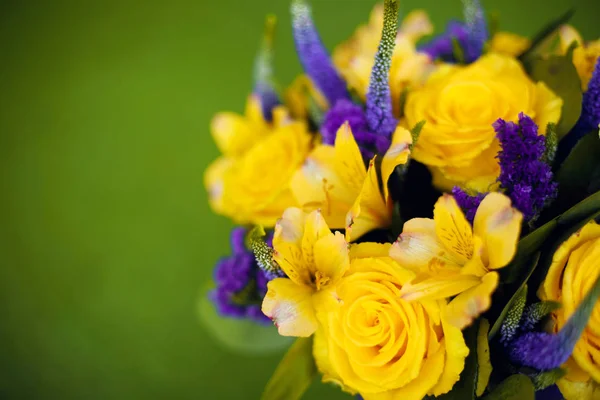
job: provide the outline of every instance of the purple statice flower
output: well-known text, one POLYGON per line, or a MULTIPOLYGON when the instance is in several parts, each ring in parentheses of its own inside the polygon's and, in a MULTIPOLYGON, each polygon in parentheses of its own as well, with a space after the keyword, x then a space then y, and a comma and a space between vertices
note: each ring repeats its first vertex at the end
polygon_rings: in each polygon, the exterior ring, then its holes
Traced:
POLYGON ((384 17, 382 35, 375 58, 370 77, 369 86, 366 96, 366 118, 370 131, 390 140, 393 133, 397 125, 397 121, 393 114, 392 108, 391 91, 389 85, 389 74, 391 67, 391 62, 398 30, 398 1, 394 0, 389 0, 384 2, 384 17))
POLYGON ((302 0, 293 0, 291 7, 293 34, 294 39, 298 56, 305 72, 311 80, 318 88, 327 99, 330 105, 334 105, 338 100, 349 98, 346 84, 335 68, 327 51, 317 31, 311 16, 311 8, 302 0))
POLYGON ((452 189, 453 196, 459 206, 463 211, 468 221, 472 224, 474 220, 477 209, 484 198, 486 194, 482 193, 479 193, 472 195, 469 194, 464 190, 457 186, 452 189))
MULTIPOLYGON (((445 32, 433 38, 429 41, 419 46, 418 50, 428 55, 433 59, 439 59, 446 62, 453 63, 460 62, 456 58, 453 41, 456 41, 464 51, 467 47, 468 33, 466 25, 464 23, 457 21, 451 21, 447 24, 445 32)), ((478 55, 470 55, 464 54, 465 62, 471 62, 478 58, 478 55)))
POLYGON ((346 122, 348 122, 363 157, 365 161, 372 159, 375 153, 384 154, 390 146, 390 140, 386 137, 373 133, 369 128, 365 113, 362 107, 344 99, 339 101, 325 114, 323 122, 321 126, 321 132, 324 144, 334 145, 337 132, 340 127, 346 122))
POLYGON ((522 212, 526 221, 533 222, 545 206, 556 197, 558 186, 553 180, 553 176, 550 166, 542 160, 546 149, 545 139, 544 135, 538 135, 538 128, 531 118, 520 112, 518 124, 498 119, 493 125, 502 148, 498 155, 501 171, 498 180, 508 196, 512 199, 513 205, 522 212))
POLYGON ((267 290, 268 279, 263 270, 259 268, 253 253, 245 246, 246 229, 239 227, 232 230, 231 237, 231 244, 232 254, 219 260, 216 265, 214 272, 215 289, 208 294, 210 298, 217 308, 220 314, 227 317, 242 318, 249 319, 264 324, 270 324, 270 320, 261 311, 261 304, 267 290))
POLYGON ((419 51, 427 54, 433 59, 440 59, 445 62, 454 63, 463 61, 468 64, 473 62, 479 58, 483 53, 484 45, 487 41, 489 37, 489 33, 481 5, 478 0, 463 0, 465 23, 457 21, 451 21, 447 24, 445 32, 435 37, 428 42, 419 47, 419 51), (464 60, 457 59, 454 41, 460 46, 464 60))

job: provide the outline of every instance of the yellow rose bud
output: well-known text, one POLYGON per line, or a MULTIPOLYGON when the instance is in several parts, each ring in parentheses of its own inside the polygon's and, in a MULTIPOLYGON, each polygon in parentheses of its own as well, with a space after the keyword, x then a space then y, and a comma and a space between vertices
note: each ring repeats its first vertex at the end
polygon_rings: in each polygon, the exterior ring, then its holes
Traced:
POLYGON ((414 275, 410 270, 403 268, 387 256, 390 245, 363 243, 352 247, 350 251, 350 268, 337 287, 339 304, 327 313, 321 315, 321 327, 316 333, 313 352, 318 367, 324 375, 324 381, 335 382, 351 393, 360 393, 365 400, 380 399, 421 399, 427 395, 438 395, 448 392, 457 381, 464 367, 464 361, 469 352, 461 331, 447 322, 444 316, 445 300, 407 302, 400 297, 400 290, 414 275))
POLYGON ((482 57, 469 66, 442 65, 431 75, 423 87, 409 93, 404 111, 407 126, 413 126, 420 121, 426 121, 414 150, 413 158, 431 167, 434 178, 434 184, 448 191, 454 184, 480 191, 488 191, 500 172, 496 157, 500 147, 492 125, 498 118, 510 121, 516 121, 520 112, 527 114, 540 126, 540 132, 544 132, 548 122, 557 122, 561 114, 562 101, 541 82, 535 83, 527 75, 518 61, 507 56, 492 53, 482 57))
POLYGON ((528 38, 509 32, 497 32, 492 38, 490 42, 491 50, 496 53, 504 54, 510 56, 518 56, 530 47, 530 41, 528 38))
POLYGON ((257 224, 272 228, 285 209, 296 204, 290 188, 290 181, 295 172, 303 163, 310 149, 312 138, 308 131, 305 123, 291 120, 283 108, 274 109, 274 122, 268 125, 264 120, 261 125, 256 123, 256 113, 261 111, 256 99, 250 98, 250 105, 245 117, 227 114, 216 115, 213 125, 213 135, 222 150, 225 154, 210 165, 205 172, 205 185, 208 191, 210 204, 217 213, 227 216, 239 224, 257 224), (246 147, 233 146, 242 142, 246 147))
MULTIPOLYGON (((562 307, 552 313, 555 332, 559 331, 566 323, 600 274, 598 263, 600 256, 600 225, 592 221, 574 234, 558 248, 553 257, 551 265, 544 281, 538 291, 538 296, 543 300, 548 300, 560 302, 562 307)), ((577 343, 569 361, 563 366, 567 371, 567 375, 559 381, 558 385, 566 399, 593 399, 600 398, 600 317, 600 303, 597 303, 582 335, 577 343)))

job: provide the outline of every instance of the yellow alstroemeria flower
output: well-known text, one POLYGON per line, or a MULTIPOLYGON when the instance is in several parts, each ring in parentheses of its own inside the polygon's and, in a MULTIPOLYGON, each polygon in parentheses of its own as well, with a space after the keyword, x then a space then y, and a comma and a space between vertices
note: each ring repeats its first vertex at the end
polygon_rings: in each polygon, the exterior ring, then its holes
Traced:
POLYGON ((327 100, 320 92, 312 82, 308 76, 304 75, 299 75, 294 80, 290 86, 285 91, 284 95, 286 104, 289 109, 292 116, 297 119, 307 119, 309 116, 308 106, 311 98, 321 110, 326 110, 329 106, 327 100))
MULTIPOLYGON (((415 43, 422 37, 433 32, 433 27, 426 13, 421 10, 413 10, 403 20, 399 30, 392 58, 389 83, 393 101, 394 113, 399 114, 399 102, 403 91, 413 86, 422 84, 430 71, 435 67, 432 60, 425 54, 416 51, 415 43)), ((349 40, 341 44, 334 50, 332 58, 336 66, 348 84, 361 98, 365 100, 375 56, 380 42, 383 23, 383 4, 378 4, 373 10, 368 24, 361 26, 349 40)))
POLYGON ((600 39, 588 42, 585 42, 577 30, 573 27, 569 25, 564 25, 559 29, 560 47, 561 54, 565 54, 568 48, 575 42, 577 45, 573 52, 573 63, 580 77, 583 92, 587 91, 588 85, 595 67, 597 60, 600 56, 600 39))
POLYGON ((390 251, 390 255, 401 265, 414 271, 418 275, 411 283, 403 287, 401 294, 405 300, 434 299, 456 297, 450 302, 446 311, 449 321, 461 329, 470 324, 476 317, 489 308, 492 294, 496 289, 499 277, 496 271, 509 263, 515 255, 520 233, 523 215, 512 206, 509 198, 503 194, 495 192, 487 195, 478 207, 472 228, 453 197, 445 194, 437 202, 434 209, 434 219, 415 218, 406 222, 402 233, 390 251))
POLYGON ((360 393, 365 400, 420 400, 426 395, 440 395, 451 390, 464 368, 464 361, 469 352, 461 331, 447 321, 445 310, 447 303, 445 299, 432 300, 426 299, 410 302, 400 298, 401 289, 414 277, 414 273, 400 265, 388 256, 390 244, 362 243, 350 247, 350 268, 338 285, 337 293, 339 300, 338 305, 319 315, 320 327, 315 335, 313 353, 317 366, 323 375, 323 381, 336 383, 351 393, 360 393))
POLYGON ((407 163, 410 152, 409 147, 412 141, 410 132, 399 126, 393 136, 391 146, 382 159, 381 168, 381 175, 384 186, 380 187, 374 160, 371 161, 367 170, 348 122, 338 129, 334 146, 326 145, 318 145, 307 158, 301 169, 296 172, 291 182, 291 189, 301 207, 307 211, 320 209, 329 226, 336 229, 346 228, 346 237, 349 242, 376 228, 384 228, 390 226, 393 206, 387 187, 387 182, 395 167, 407 163))
POLYGON ((276 278, 268 283, 268 290, 262 304, 262 312, 274 321, 281 335, 288 336, 308 337, 314 333, 318 327, 317 314, 320 307, 326 307, 331 303, 336 303, 335 286, 348 269, 349 263, 348 246, 341 232, 332 233, 318 209, 308 214, 297 208, 288 208, 276 225, 273 239, 274 259, 289 278, 276 278))
POLYGON ((264 120, 259 99, 251 95, 247 104, 246 114, 242 116, 232 113, 220 113, 214 117, 211 126, 212 135, 223 155, 213 162, 205 171, 204 180, 209 196, 209 202, 216 213, 227 216, 240 224, 256 224, 272 227, 286 208, 296 204, 289 186, 291 177, 302 164, 311 148, 312 138, 304 122, 291 119, 283 106, 277 107, 273 110, 273 123, 264 120))

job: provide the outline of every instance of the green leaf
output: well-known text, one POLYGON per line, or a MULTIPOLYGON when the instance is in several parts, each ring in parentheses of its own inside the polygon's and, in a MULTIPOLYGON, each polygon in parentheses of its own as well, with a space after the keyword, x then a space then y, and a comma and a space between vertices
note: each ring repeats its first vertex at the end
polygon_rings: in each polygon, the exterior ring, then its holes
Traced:
POLYGON ((465 54, 463 49, 460 43, 456 37, 451 37, 453 52, 454 57, 457 63, 460 64, 465 64, 465 54))
POLYGON ((412 149, 416 144, 420 136, 422 129, 426 122, 425 120, 422 120, 415 124, 415 125, 410 131, 412 139, 412 142, 410 147, 411 151, 412 149))
POLYGON ((493 392, 483 398, 485 400, 535 400, 535 389, 533 383, 526 375, 517 374, 509 377, 497 386, 493 392))
POLYGON ((581 83, 578 73, 569 57, 558 55, 551 55, 546 57, 533 57, 524 64, 526 69, 533 80, 537 82, 541 81, 547 85, 551 90, 563 100, 561 118, 556 128, 556 133, 559 139, 563 137, 568 133, 578 120, 581 113, 582 96, 581 83))
POLYGON ((453 387, 451 391, 435 398, 437 400, 462 400, 475 399, 475 394, 477 386, 478 366, 478 356, 477 352, 478 344, 478 333, 479 323, 475 322, 463 331, 463 335, 467 346, 469 349, 469 354, 465 360, 465 365, 458 382, 453 387))
POLYGON ((559 27, 567 22, 573 15, 575 11, 572 7, 554 20, 549 23, 545 26, 532 38, 530 47, 524 52, 519 56, 519 60, 523 62, 535 54, 539 47, 540 47, 556 32, 559 27))
POLYGON ((268 383, 262 395, 261 400, 298 400, 308 388, 317 374, 317 370, 312 353, 312 338, 298 338, 286 354, 276 369, 268 383))
POLYGON ((225 347, 238 353, 253 355, 271 353, 280 351, 291 344, 292 339, 288 337, 280 336, 274 326, 267 326, 248 320, 236 319, 219 315, 213 303, 209 300, 208 296, 209 288, 214 285, 207 285, 207 287, 201 294, 198 304, 198 312, 202 323, 214 339, 225 347))
POLYGON ((536 391, 542 390, 550 386, 555 384, 559 379, 566 375, 566 371, 561 368, 556 368, 549 371, 544 371, 532 376, 532 380, 536 391))
MULTIPOLYGON (((512 307, 520 302, 523 295, 523 290, 526 296, 526 289, 524 289, 529 278, 537 266, 540 258, 540 254, 539 252, 532 256, 520 258, 518 254, 507 268, 511 267, 516 271, 520 272, 524 275, 517 281, 517 285, 510 299, 503 309, 490 330, 488 337, 492 340, 495 336, 501 328, 503 323, 510 311, 512 307)), ((503 294, 505 296, 511 292, 503 294)))
POLYGON ((586 197, 590 193, 598 190, 598 173, 600 170, 600 139, 596 130, 584 136, 573 148, 570 153, 561 166, 556 175, 556 180, 559 185, 559 196, 556 202, 556 207, 565 208, 572 205, 573 201, 586 197))
POLYGON ((556 123, 548 123, 546 127, 545 144, 545 152, 543 156, 542 161, 546 162, 547 164, 552 165, 554 161, 558 145, 558 138, 556 130, 556 123))

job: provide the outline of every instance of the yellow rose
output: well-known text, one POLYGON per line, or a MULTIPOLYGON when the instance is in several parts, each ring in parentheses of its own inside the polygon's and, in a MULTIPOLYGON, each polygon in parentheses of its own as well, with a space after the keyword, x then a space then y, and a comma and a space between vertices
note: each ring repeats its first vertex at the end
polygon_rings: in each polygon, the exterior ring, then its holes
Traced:
POLYGON ((464 366, 464 361, 469 352, 461 331, 447 322, 444 317, 445 300, 408 302, 402 299, 399 294, 403 285, 413 277, 413 273, 399 265, 387 256, 390 244, 363 243, 352 247, 350 251, 351 263, 347 273, 337 286, 339 305, 328 313, 321 316, 321 328, 316 332, 313 355, 325 382, 335 382, 351 393, 360 393, 365 400, 380 399, 400 399, 404 400, 421 399, 427 395, 438 395, 448 392, 458 380, 464 366))
POLYGON ((291 178, 304 161, 310 149, 312 137, 308 132, 305 123, 291 120, 283 108, 274 109, 274 122, 270 124, 262 120, 259 101, 251 97, 245 118, 234 114, 225 113, 217 115, 213 121, 212 128, 213 135, 224 155, 213 162, 205 171, 205 185, 209 194, 209 201, 215 212, 229 217, 239 224, 252 223, 272 227, 286 208, 296 204, 289 186, 291 178))
POLYGON ((497 53, 515 57, 519 55, 529 48, 530 44, 530 40, 528 38, 509 32, 500 31, 496 33, 492 38, 490 42, 491 51, 497 53))
POLYGON ((564 25, 559 29, 560 45, 560 51, 564 54, 574 41, 577 45, 573 52, 573 63, 581 79, 582 90, 586 91, 597 61, 600 56, 600 39, 585 43, 576 29, 569 25, 564 25))
POLYGON ((426 121, 414 150, 414 158, 430 167, 434 177, 434 184, 448 191, 454 184, 480 191, 487 191, 499 174, 499 166, 495 157, 500 148, 492 124, 499 118, 516 122, 519 112, 527 113, 540 127, 543 132, 548 122, 557 122, 561 114, 562 101, 541 82, 535 83, 527 76, 518 61, 510 57, 492 53, 482 57, 469 66, 442 65, 431 75, 423 87, 409 93, 404 111, 407 126, 413 126, 420 121, 426 121))
MULTIPOLYGON (((432 33, 433 28, 426 13, 420 10, 415 10, 407 15, 402 23, 397 37, 391 64, 389 84, 395 113, 399 113, 399 103, 403 90, 422 83, 427 75, 433 69, 433 63, 427 55, 417 52, 415 45, 416 41, 423 36, 432 33)), ((338 46, 333 53, 333 61, 348 84, 350 88, 354 89, 361 98, 365 100, 375 56, 379 45, 383 24, 383 6, 380 4, 373 9, 369 23, 358 28, 353 37, 338 46)))
MULTIPOLYGON (((577 308, 599 275, 598 260, 600 256, 600 225, 594 222, 590 222, 573 235, 558 248, 553 257, 551 265, 544 281, 538 291, 538 296, 543 300, 559 301, 563 306, 552 313, 555 331, 560 330, 577 308)), ((576 345, 570 359, 564 366, 567 370, 567 375, 557 383, 567 399, 583 399, 600 398, 600 303, 597 303, 582 335, 576 345)))

